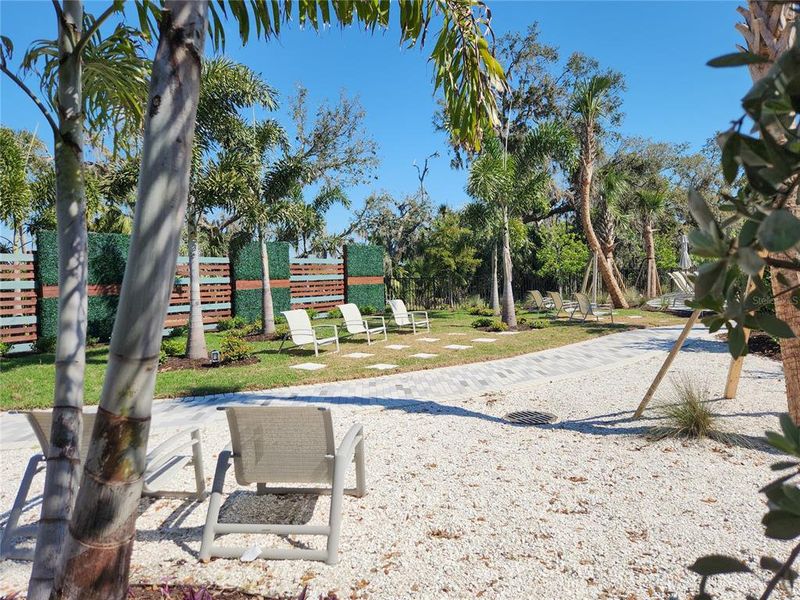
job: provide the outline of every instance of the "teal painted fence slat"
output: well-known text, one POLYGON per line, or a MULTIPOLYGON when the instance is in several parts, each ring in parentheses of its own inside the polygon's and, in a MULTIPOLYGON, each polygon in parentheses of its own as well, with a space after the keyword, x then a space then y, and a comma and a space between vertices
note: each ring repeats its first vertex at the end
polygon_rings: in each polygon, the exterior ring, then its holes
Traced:
MULTIPOLYGON (((224 284, 230 282, 230 277, 200 277, 200 284, 224 284)), ((180 277, 176 279, 176 283, 180 285, 189 285, 190 281, 190 277, 180 277)))
POLYGON ((4 316, 0 317, 0 326, 24 325, 35 324, 37 320, 35 314, 30 316, 9 316, 11 317, 4 316))
POLYGON ((34 255, 29 253, 0 253, 0 262, 33 262, 34 258, 34 255))
POLYGON ((315 258, 290 258, 290 264, 323 264, 334 265, 343 264, 343 259, 331 258, 315 258))
POLYGON ((344 295, 329 295, 327 296, 319 296, 303 297, 291 298, 291 304, 297 304, 319 302, 328 302, 333 301, 344 300, 344 295))
POLYGON ((24 290, 35 289, 35 282, 30 280, 22 281, 0 281, 0 290, 8 291, 9 290, 24 290))
MULTIPOLYGON (((225 302, 223 303, 219 303, 201 304, 202 311, 209 311, 231 309, 231 302, 225 302)), ((191 307, 188 303, 184 305, 173 305, 168 308, 168 314, 185 313, 189 312, 191 307)))
POLYGON ((327 281, 344 280, 344 274, 327 274, 325 275, 290 275, 290 282, 315 281, 327 281))

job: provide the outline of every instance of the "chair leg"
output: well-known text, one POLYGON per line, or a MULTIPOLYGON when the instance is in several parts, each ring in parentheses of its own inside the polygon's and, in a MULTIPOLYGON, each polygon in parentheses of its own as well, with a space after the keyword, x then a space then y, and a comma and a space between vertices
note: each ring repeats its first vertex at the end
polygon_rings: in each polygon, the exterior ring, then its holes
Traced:
POLYGON ((192 460, 194 469, 196 488, 196 499, 199 501, 205 497, 205 481, 203 463, 203 457, 201 439, 199 429, 197 429, 192 431, 191 436, 193 440, 192 449, 193 460, 192 460))
POLYGON ((45 468, 45 457, 41 453, 31 457, 21 482, 0 541, 0 560, 11 558, 19 560, 33 560, 33 552, 27 549, 18 551, 14 548, 13 541, 17 534, 19 520, 26 502, 32 481, 37 473, 45 468))
POLYGON ((281 352, 284 345, 286 341, 286 337, 283 337, 283 338, 279 347, 278 352, 279 353, 281 352))
POLYGON ((337 354, 340 350, 340 345, 338 335, 335 339, 335 345, 336 349, 335 351, 337 354))
POLYGON ((216 527, 218 522, 219 514, 223 499, 224 480, 227 470, 230 466, 231 450, 225 449, 220 453, 217 464, 205 525, 203 529, 201 546, 199 554, 199 560, 203 562, 208 562, 212 555, 212 550, 214 543, 216 527))
POLYGON ((331 493, 329 523, 329 531, 326 550, 327 552, 326 563, 330 565, 335 565, 338 561, 338 545, 340 537, 342 517, 343 495, 346 466, 339 461, 334 465, 334 475, 331 493))
POLYGON ((361 439, 355 449, 356 486, 354 496, 359 497, 363 497, 366 493, 365 454, 363 432, 361 439))
POLYGON ((315 338, 314 343, 314 347, 315 357, 319 357, 318 344, 315 338))

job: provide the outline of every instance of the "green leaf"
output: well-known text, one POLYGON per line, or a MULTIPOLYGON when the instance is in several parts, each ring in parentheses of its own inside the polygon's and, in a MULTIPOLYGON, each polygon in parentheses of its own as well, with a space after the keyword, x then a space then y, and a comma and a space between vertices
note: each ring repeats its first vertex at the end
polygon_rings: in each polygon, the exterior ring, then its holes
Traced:
POLYGON ((769 59, 750 52, 736 52, 717 57, 708 61, 707 65, 714 68, 735 67, 763 63, 768 63, 769 59))
POLYGON ((764 260, 750 247, 744 246, 739 249, 737 253, 739 265, 744 272, 749 275, 755 275, 761 272, 765 264, 764 260))
POLYGON ((762 313, 755 316, 760 328, 774 337, 789 339, 795 337, 793 332, 789 325, 774 315, 767 313, 762 313))
POLYGON ((794 422, 790 416, 786 413, 782 413, 779 418, 780 423, 783 434, 788 441, 794 445, 796 450, 800 452, 800 429, 794 422))
POLYGON ((711 231, 716 222, 712 213, 705 200, 694 188, 690 188, 688 192, 689 206, 690 212, 695 219, 702 230, 707 231, 711 231))
POLYGON ((739 161, 738 163, 740 143, 739 134, 735 132, 727 133, 722 149, 721 161, 724 176, 727 183, 731 184, 735 181, 739 168, 739 161))
POLYGON ((740 357, 746 355, 747 351, 747 343, 745 337, 743 327, 738 324, 731 328, 729 326, 728 335, 728 340, 730 353, 734 357, 740 357))
POLYGON ((787 511, 779 510, 771 510, 762 518, 762 523, 765 527, 765 535, 771 539, 790 540, 800 536, 800 517, 787 511))
POLYGON ((708 576, 729 573, 738 573, 751 572, 750 568, 740 560, 729 556, 716 554, 704 556, 696 560, 688 569, 701 576, 708 576))
POLYGON ((772 212, 762 223, 758 231, 758 239, 766 250, 774 252, 779 252, 787 250, 796 245, 800 240, 800 221, 786 209, 780 209, 772 212))

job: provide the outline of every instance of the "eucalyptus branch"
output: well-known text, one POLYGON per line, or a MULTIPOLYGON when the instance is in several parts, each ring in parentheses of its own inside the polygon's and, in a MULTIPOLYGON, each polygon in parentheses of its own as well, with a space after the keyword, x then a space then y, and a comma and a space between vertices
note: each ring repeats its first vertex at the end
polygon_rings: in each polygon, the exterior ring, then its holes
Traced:
POLYGON ((16 75, 8 68, 5 57, 0 52, 0 71, 7 75, 27 96, 31 98, 34 103, 42 113, 46 119, 56 137, 60 136, 58 125, 43 103, 29 87, 16 75))

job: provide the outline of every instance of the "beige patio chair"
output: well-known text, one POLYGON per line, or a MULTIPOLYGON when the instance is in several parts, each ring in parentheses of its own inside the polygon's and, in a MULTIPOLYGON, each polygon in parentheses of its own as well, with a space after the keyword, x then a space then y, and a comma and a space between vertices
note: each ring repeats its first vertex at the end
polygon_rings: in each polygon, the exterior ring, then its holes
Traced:
POLYGON ((299 535, 326 536, 326 549, 260 547, 259 559, 299 559, 323 561, 334 565, 338 559, 337 551, 341 529, 343 494, 361 497, 366 494, 363 426, 359 424, 352 425, 337 449, 334 443, 333 427, 330 409, 311 406, 258 406, 222 408, 226 411, 232 442, 219 456, 199 556, 202 562, 214 557, 239 558, 250 548, 215 545, 215 536, 228 534, 299 535), (232 460, 237 483, 242 486, 256 485, 256 494, 331 494, 330 510, 327 525, 297 524, 231 523, 218 521, 223 500, 225 478, 232 460), (345 478, 351 462, 355 462, 356 488, 345 488, 345 478), (323 487, 266 487, 273 483, 314 484, 323 487))
MULTIPOLYGON (((199 428, 190 428, 171 436, 147 455, 142 495, 152 497, 170 497, 202 499, 205 495, 202 449, 199 428), (172 491, 161 488, 185 466, 194 466, 195 491, 172 491), (191 447, 191 455, 186 453, 191 447)), ((19 520, 24 510, 33 508, 35 504, 28 506, 28 496, 34 476, 46 467, 46 455, 49 450, 52 421, 52 411, 35 410, 16 413, 25 415, 39 442, 42 452, 30 458, 0 540, 0 559, 33 560, 33 547, 20 547, 18 540, 35 538, 39 523, 19 527, 19 520)), ((82 460, 87 456, 96 417, 96 413, 83 412, 83 430, 79 452, 82 460)))
POLYGON ((384 341, 388 340, 385 318, 382 316, 371 316, 363 317, 357 305, 352 303, 337 306, 342 314, 345 326, 349 334, 353 335, 360 334, 366 334, 368 346, 372 344, 372 335, 375 334, 383 333, 384 341), (380 325, 371 325, 368 320, 380 320, 380 325))
POLYGON ((531 290, 528 294, 528 298, 530 302, 533 306, 536 312, 549 312, 553 308, 550 306, 548 306, 547 302, 539 290, 531 290))
POLYGON ((612 325, 614 321, 613 309, 610 305, 608 310, 595 310, 587 295, 576 291, 575 296, 577 302, 572 311, 569 317, 570 321, 576 313, 582 317, 581 321, 585 321, 590 316, 595 317, 596 321, 600 321, 600 316, 610 315, 612 325))
POLYGON ((395 299, 388 302, 393 314, 393 318, 398 328, 407 327, 411 327, 415 335, 418 327, 425 326, 427 331, 430 332, 430 320, 427 311, 408 311, 403 300, 399 299, 395 299))
MULTIPOLYGON (((319 356, 319 347, 329 344, 335 344, 336 349, 335 352, 339 351, 338 327, 333 324, 324 324, 313 326, 307 312, 302 309, 297 309, 282 312, 286 319, 290 330, 290 337, 295 346, 300 347, 306 345, 312 344, 314 349, 315 356, 319 356), (322 328, 331 328, 334 334, 328 337, 317 337, 317 329, 322 328)), ((282 341, 278 351, 280 353, 287 338, 282 341)))
POLYGON ((569 317, 570 316, 565 307, 571 307, 571 304, 567 305, 566 306, 559 292, 552 291, 548 291, 547 293, 553 304, 553 310, 555 311, 552 316, 553 319, 558 319, 563 312, 563 316, 569 317))

